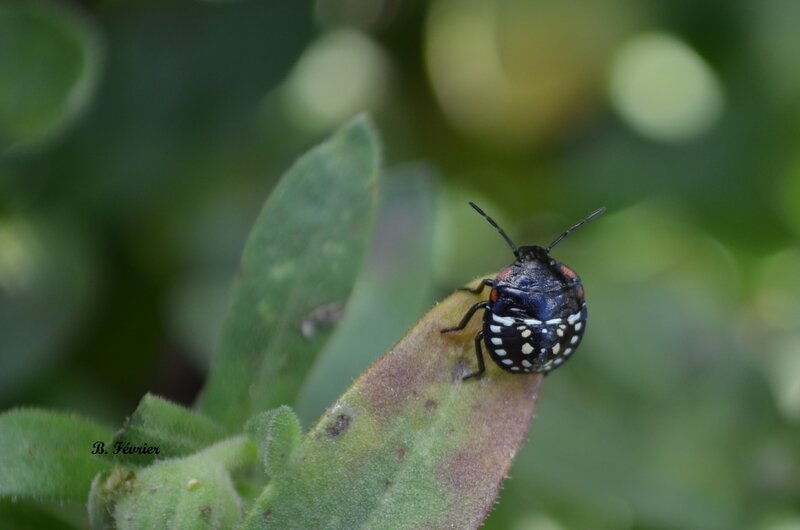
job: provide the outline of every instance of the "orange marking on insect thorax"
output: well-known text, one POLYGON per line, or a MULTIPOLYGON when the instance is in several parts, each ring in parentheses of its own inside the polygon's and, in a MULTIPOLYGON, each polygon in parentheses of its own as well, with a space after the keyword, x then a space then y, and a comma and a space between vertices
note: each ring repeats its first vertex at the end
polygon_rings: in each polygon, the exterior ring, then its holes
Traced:
POLYGON ((493 288, 490 294, 490 301, 492 302, 496 302, 499 296, 498 290, 493 288))
POLYGON ((511 267, 506 267, 500 272, 496 278, 498 280, 504 280, 511 272, 511 267))
POLYGON ((562 264, 560 267, 560 272, 566 277, 572 280, 578 279, 577 278, 577 274, 571 269, 565 265, 562 264))
POLYGON ((584 289, 582 285, 578 287, 577 296, 579 299, 583 299, 584 297, 584 289))

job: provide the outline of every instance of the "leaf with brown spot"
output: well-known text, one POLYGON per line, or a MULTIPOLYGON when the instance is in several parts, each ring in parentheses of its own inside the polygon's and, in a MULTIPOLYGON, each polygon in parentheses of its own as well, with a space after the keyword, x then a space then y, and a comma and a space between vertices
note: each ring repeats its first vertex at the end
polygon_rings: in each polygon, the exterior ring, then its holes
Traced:
POLYGON ((241 266, 221 332, 219 350, 198 406, 201 412, 234 432, 238 431, 250 416, 281 405, 293 403, 301 385, 330 336, 331 327, 341 315, 341 309, 350 295, 365 254, 372 227, 380 168, 380 151, 377 136, 368 118, 358 117, 342 127, 328 139, 301 157, 276 186, 255 222, 242 255, 241 266))
POLYGON ((478 380, 462 381, 461 377, 475 368, 473 338, 481 323, 478 315, 464 332, 442 335, 440 329, 457 322, 477 297, 460 291, 434 307, 400 342, 356 380, 349 390, 325 413, 292 456, 286 473, 271 482, 258 499, 242 528, 247 529, 339 528, 346 529, 454 528, 465 529, 479 527, 492 508, 516 451, 521 447, 534 412, 542 375, 509 375, 488 361, 486 374, 478 380), (266 521, 261 515, 270 512, 266 521))
POLYGON ((327 432, 329 436, 334 437, 338 436, 348 429, 351 419, 351 417, 345 414, 342 414, 337 416, 334 422, 326 428, 326 432, 327 432))
POLYGON ((226 529, 234 528, 241 518, 242 499, 232 476, 253 469, 257 463, 257 447, 243 435, 223 440, 189 456, 160 460, 149 466, 134 471, 117 469, 99 474, 92 484, 89 506, 93 529, 113 528, 121 530, 161 529, 165 528, 186 530, 219 528, 226 529))

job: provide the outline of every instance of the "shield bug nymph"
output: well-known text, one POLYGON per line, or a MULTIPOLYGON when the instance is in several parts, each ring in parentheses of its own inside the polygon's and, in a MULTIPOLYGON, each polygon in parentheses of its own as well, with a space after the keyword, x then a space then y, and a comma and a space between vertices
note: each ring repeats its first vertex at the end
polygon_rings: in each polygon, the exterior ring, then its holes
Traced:
POLYGON ((442 329, 442 333, 463 330, 477 310, 484 309, 482 329, 476 335, 474 340, 478 369, 462 378, 466 379, 484 374, 485 367, 481 344, 485 343, 491 358, 501 369, 513 373, 547 373, 559 367, 573 354, 580 343, 586 328, 587 309, 582 282, 575 271, 550 257, 551 250, 572 232, 603 213, 606 208, 599 208, 563 232, 548 247, 530 246, 517 247, 501 227, 477 205, 468 203, 497 230, 513 251, 516 260, 505 268, 493 279, 484 279, 475 289, 467 288, 462 289, 479 295, 487 285, 491 288, 489 299, 471 306, 458 325, 442 329))

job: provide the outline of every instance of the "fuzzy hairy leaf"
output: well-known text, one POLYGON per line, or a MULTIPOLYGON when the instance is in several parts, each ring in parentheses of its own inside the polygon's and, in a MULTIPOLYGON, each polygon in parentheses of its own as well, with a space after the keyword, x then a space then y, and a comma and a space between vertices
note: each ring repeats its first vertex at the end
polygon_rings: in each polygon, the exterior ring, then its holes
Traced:
POLYGON ((360 116, 344 126, 330 138, 298 160, 282 179, 265 204, 246 243, 237 280, 221 334, 219 351, 199 404, 200 410, 233 430, 241 428, 247 418, 258 412, 293 402, 300 386, 317 355, 328 339, 329 329, 349 297, 365 252, 373 220, 379 164, 378 141, 368 120, 360 116))
POLYGON ((486 374, 479 380, 461 381, 475 366, 473 339, 481 320, 477 316, 464 332, 442 335, 439 330, 458 321, 476 296, 458 292, 435 307, 389 352, 364 373, 323 416, 294 453, 286 473, 270 482, 248 515, 243 527, 248 530, 326 528, 358 529, 443 528, 477 528, 491 510, 515 453, 523 442, 534 412, 542 375, 510 375, 488 362, 486 374))
POLYGON ((282 406, 276 409, 262 413, 249 420, 246 429, 249 435, 259 446, 260 454, 265 470, 270 477, 279 476, 285 472, 290 458, 297 447, 300 443, 302 434, 298 418, 289 406, 282 406))
POLYGON ((0 497, 12 496, 85 502, 93 476, 110 466, 110 461, 102 456, 91 454, 93 444, 98 441, 106 442, 112 437, 109 430, 93 422, 74 415, 34 409, 14 409, 0 415, 0 497))
POLYGON ((148 464, 155 459, 189 455, 225 437, 225 431, 223 427, 204 416, 160 397, 148 393, 144 396, 134 412, 126 421, 122 428, 115 436, 114 442, 121 442, 139 446, 145 445, 159 447, 159 454, 144 455, 140 454, 132 455, 128 458, 132 463, 141 466, 148 464))
POLYGON ((171 528, 184 530, 218 528, 233 528, 240 519, 242 502, 231 477, 232 472, 255 466, 257 452, 254 444, 241 436, 224 440, 188 457, 159 461, 148 467, 134 471, 119 469, 99 475, 92 485, 89 507, 93 530, 111 528, 122 530, 132 530, 156 528, 171 528))

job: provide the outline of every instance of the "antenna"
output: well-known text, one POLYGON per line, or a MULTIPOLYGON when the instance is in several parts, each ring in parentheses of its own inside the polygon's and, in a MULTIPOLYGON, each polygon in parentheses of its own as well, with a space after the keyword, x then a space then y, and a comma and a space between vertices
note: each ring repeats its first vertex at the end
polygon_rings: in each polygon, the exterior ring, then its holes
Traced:
POLYGON ((498 231, 508 244, 514 253, 515 257, 519 258, 518 249, 517 247, 501 227, 489 216, 478 206, 474 202, 469 201, 470 206, 474 209, 481 215, 498 231))
POLYGON ((582 226, 600 215, 606 211, 606 207, 601 207, 591 213, 586 217, 566 230, 560 235, 548 246, 546 250, 548 253, 559 243, 568 235, 582 226))

